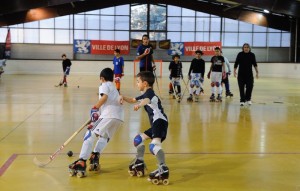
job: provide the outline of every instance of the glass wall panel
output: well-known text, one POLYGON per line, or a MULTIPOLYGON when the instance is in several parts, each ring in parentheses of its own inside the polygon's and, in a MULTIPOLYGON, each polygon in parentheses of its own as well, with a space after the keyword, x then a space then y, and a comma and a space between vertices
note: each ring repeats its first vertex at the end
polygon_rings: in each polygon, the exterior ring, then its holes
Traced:
POLYGON ((39 29, 24 29, 24 43, 39 43, 39 29))
POLYGON ((149 35, 151 40, 166 40, 166 33, 162 32, 150 32, 149 35))
POLYGON ((176 6, 168 5, 167 8, 168 12, 168 16, 181 16, 182 9, 181 8, 176 6))
POLYGON ((211 18, 211 31, 221 31, 221 18, 211 18))
POLYGON ((260 26, 256 25, 253 25, 253 31, 256 32, 267 32, 267 27, 260 26))
POLYGON ((281 46, 282 47, 290 47, 290 33, 282 33, 281 46))
POLYGON ((281 33, 268 33, 268 37, 267 38, 268 42, 267 46, 272 47, 280 47, 281 39, 281 33))
POLYGON ((225 18, 224 21, 224 32, 238 32, 238 27, 239 27, 238 23, 240 23, 236 20, 234 20, 225 18))
POLYGON ((210 22, 210 18, 203 18, 197 17, 196 20, 196 30, 199 31, 209 31, 210 22))
POLYGON ((168 20, 168 31, 180 31, 181 29, 181 17, 169 17, 168 20))
POLYGON ((188 9, 184 8, 182 8, 182 16, 188 16, 195 17, 195 11, 193 10, 188 9))
POLYGON ((100 10, 102 15, 114 15, 115 13, 115 7, 108 7, 110 8, 105 8, 100 10))
POLYGON ((130 14, 129 10, 130 12, 130 8, 128 4, 127 5, 123 5, 117 6, 115 8, 116 12, 114 13, 117 15, 129 15, 130 14))
POLYGON ((86 25, 87 26, 86 29, 95 29, 99 30, 100 28, 100 20, 99 15, 86 15, 85 19, 86 25))
POLYGON ((131 30, 146 30, 147 28, 147 6, 145 5, 139 5, 135 6, 132 6, 131 9, 131 30))
POLYGON ((40 29, 40 43, 53 44, 54 42, 54 29, 40 29))
POLYGON ((40 28, 54 28, 54 19, 52 18, 50 19, 40 20, 40 28))
POLYGON ((70 23, 71 23, 73 22, 70 22, 70 18, 71 20, 72 16, 67 15, 69 16, 56 17, 55 20, 55 28, 64 29, 69 29, 70 27, 70 23))
POLYGON ((166 7, 162 6, 152 5, 150 5, 150 30, 166 30, 166 7))
POLYGON ((32 22, 24 23, 24 28, 39 28, 39 21, 36 21, 32 22))
POLYGON ((74 39, 82 39, 82 40, 86 39, 85 32, 84 30, 74 30, 74 39))
POLYGON ((194 41, 201 41, 208 42, 209 40, 209 32, 197 32, 196 35, 196 40, 194 41))
POLYGON ((168 32, 167 35, 167 39, 170 39, 172 43, 173 42, 181 42, 181 40, 180 33, 178 32, 168 32))
POLYGON ((102 16, 100 17, 101 19, 101 23, 100 28, 102 29, 109 30, 113 30, 114 28, 114 16, 102 16))
POLYGON ((252 32, 252 26, 254 25, 244 22, 239 22, 239 31, 242 32, 252 32))
POLYGON ((86 30, 86 39, 89 40, 99 40, 99 30, 86 30))
POLYGON ((220 41, 220 36, 221 38, 220 33, 221 32, 211 32, 210 35, 210 39, 208 40, 205 41, 217 42, 215 41, 220 41))
POLYGON ((100 31, 100 39, 98 40, 114 40, 114 31, 100 31))
POLYGON ((239 35, 238 40, 239 38, 238 46, 242 46, 245 42, 246 43, 252 44, 252 34, 254 33, 239 33, 239 35))
POLYGON ((224 33, 223 44, 223 46, 231 46, 229 47, 237 46, 238 42, 238 33, 224 33))
POLYGON ((74 29, 84 29, 85 27, 85 16, 83 15, 74 15, 74 29))
POLYGON ((182 17, 182 29, 180 30, 185 31, 195 31, 195 17, 192 18, 188 17, 182 17))
POLYGON ((70 41, 70 30, 62 30, 56 29, 55 32, 55 44, 69 44, 74 42, 70 41))
POLYGON ((130 40, 129 37, 129 31, 115 31, 115 40, 120 41, 126 41, 130 40))
POLYGON ((253 36, 253 42, 252 46, 259 47, 266 47, 267 43, 266 44, 267 40, 267 33, 254 33, 253 36))
POLYGON ((196 40, 194 40, 195 38, 195 32, 182 32, 182 35, 181 40, 184 42, 192 42, 196 40))
POLYGON ((115 19, 115 30, 129 30, 129 16, 116 16, 115 19))

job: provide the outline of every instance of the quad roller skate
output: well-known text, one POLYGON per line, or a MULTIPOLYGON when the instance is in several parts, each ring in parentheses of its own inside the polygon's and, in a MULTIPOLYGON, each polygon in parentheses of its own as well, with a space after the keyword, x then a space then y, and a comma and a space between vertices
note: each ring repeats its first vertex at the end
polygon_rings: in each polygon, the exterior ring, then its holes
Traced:
POLYGON ((226 97, 231 97, 229 98, 233 97, 233 95, 230 91, 228 92, 226 92, 226 97))
POLYGON ((177 102, 180 103, 181 99, 181 94, 179 92, 177 95, 177 102))
POLYGON ((131 176, 135 176, 140 177, 144 176, 146 167, 145 163, 143 161, 138 159, 134 159, 132 163, 129 165, 129 169, 128 172, 130 175, 131 176))
POLYGON ((199 102, 199 95, 195 95, 195 102, 199 102))
POLYGON ((158 185, 160 183, 162 183, 164 185, 168 185, 169 183, 169 179, 168 181, 169 175, 169 169, 168 167, 164 165, 160 165, 158 169, 150 173, 149 176, 148 181, 152 182, 153 184, 158 185))
POLYGON ((215 102, 216 101, 215 96, 213 93, 210 97, 210 102, 215 102))
POLYGON ((193 102, 193 97, 191 93, 190 95, 187 99, 188 102, 193 102))
POLYGON ((200 90, 200 95, 204 95, 204 91, 202 87, 200 90))
POLYGON ((90 164, 89 169, 89 171, 100 171, 100 165, 99 161, 100 157, 100 153, 98 152, 92 152, 89 160, 90 164))
POLYGON ((71 164, 69 166, 69 175, 72 176, 78 176, 76 177, 81 178, 85 176, 86 176, 86 161, 82 159, 79 159, 77 160, 71 164))
POLYGON ((222 102, 222 97, 219 93, 216 100, 218 102, 222 102))

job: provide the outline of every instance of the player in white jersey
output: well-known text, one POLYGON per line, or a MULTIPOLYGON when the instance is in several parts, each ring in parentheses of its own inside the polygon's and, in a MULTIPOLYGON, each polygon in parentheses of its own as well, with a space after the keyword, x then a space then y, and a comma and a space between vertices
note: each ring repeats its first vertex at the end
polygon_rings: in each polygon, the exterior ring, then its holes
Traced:
POLYGON ((113 82, 113 78, 114 74, 111 68, 106 68, 101 71, 100 76, 101 85, 99 88, 99 100, 94 106, 91 111, 91 118, 92 124, 89 125, 86 133, 84 139, 78 160, 69 165, 70 176, 77 175, 78 177, 82 177, 86 175, 86 161, 89 157, 90 166, 89 171, 100 171, 100 162, 99 164, 100 155, 118 128, 122 126, 123 122, 124 114, 123 108, 120 103, 120 95, 113 82), (97 142, 92 153, 92 151, 94 142, 97 138, 97 142))

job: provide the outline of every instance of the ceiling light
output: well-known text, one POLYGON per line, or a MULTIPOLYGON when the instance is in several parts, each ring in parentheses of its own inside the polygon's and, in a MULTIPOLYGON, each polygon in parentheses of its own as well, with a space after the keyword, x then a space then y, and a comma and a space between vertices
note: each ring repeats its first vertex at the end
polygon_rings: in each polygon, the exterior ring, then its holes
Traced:
POLYGON ((263 12, 266 13, 270 13, 269 10, 264 9, 263 12))

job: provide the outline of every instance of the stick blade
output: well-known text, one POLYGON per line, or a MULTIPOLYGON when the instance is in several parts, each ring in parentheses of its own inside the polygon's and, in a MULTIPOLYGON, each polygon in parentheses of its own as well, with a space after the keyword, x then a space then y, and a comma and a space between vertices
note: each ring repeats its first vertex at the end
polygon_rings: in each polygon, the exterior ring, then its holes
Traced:
POLYGON ((36 156, 35 156, 33 160, 34 164, 39 167, 44 167, 50 163, 51 161, 49 158, 48 161, 42 162, 38 160, 36 156))

